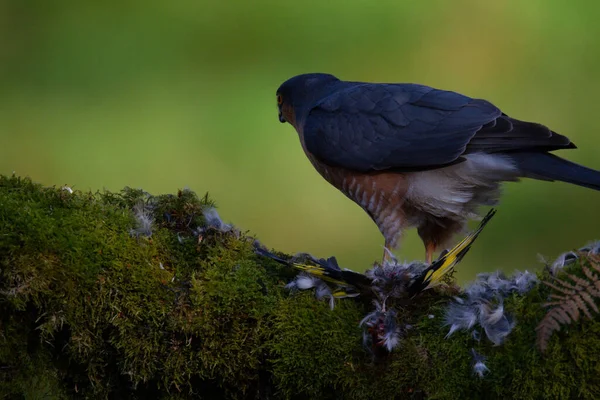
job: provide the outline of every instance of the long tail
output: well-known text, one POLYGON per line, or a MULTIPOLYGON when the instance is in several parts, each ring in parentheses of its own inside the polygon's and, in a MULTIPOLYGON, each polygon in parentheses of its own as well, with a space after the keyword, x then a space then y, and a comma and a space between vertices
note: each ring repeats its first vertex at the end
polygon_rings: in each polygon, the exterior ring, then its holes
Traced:
POLYGON ((513 153, 509 155, 516 163, 519 169, 523 172, 526 177, 545 180, 556 180, 566 182, 600 191, 600 172, 563 159, 555 155, 547 153, 513 153))
POLYGON ((444 275, 453 269, 462 259, 467 253, 474 242, 487 224, 496 213, 496 209, 491 209, 479 224, 478 228, 467 236, 453 248, 444 254, 437 260, 430 265, 415 282, 410 289, 412 295, 416 294, 424 290, 432 287, 439 283, 444 275))

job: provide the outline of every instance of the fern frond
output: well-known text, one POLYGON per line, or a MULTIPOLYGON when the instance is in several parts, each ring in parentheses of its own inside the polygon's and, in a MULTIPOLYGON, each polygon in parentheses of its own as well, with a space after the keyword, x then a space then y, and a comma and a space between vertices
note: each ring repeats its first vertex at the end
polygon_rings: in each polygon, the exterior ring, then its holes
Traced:
POLYGON ((551 277, 552 281, 543 281, 544 284, 555 291, 548 296, 555 301, 546 302, 542 307, 551 307, 536 328, 538 346, 543 353, 546 349, 553 332, 560 330, 561 326, 577 322, 583 313, 589 320, 593 318, 592 310, 597 315, 600 311, 596 303, 600 296, 600 276, 594 272, 600 273, 600 257, 588 256, 587 259, 591 268, 585 265, 581 267, 585 277, 580 277, 570 273, 566 273, 564 278, 551 277))
POLYGON ((585 287, 589 285, 590 281, 572 274, 565 274, 575 283, 574 288, 575 290, 579 290, 583 287, 585 287))
POLYGON ((572 300, 572 301, 568 302, 567 304, 580 310, 585 314, 588 319, 592 319, 592 316, 586 304, 580 295, 575 295, 572 300))
MULTIPOLYGON (((589 280, 595 280, 598 278, 597 275, 586 266, 582 266, 582 269, 584 273, 589 280)), ((600 267, 597 266, 593 264, 590 265, 597 271, 600 272, 600 267)))
POLYGON ((592 265, 593 268, 597 270, 596 271, 600 272, 600 255, 595 254, 586 255, 588 256, 586 257, 591 261, 592 265))
POLYGON ((560 325, 555 316, 557 308, 553 308, 544 317, 540 323, 536 328, 537 334, 538 344, 542 352, 545 351, 550 338, 554 331, 560 330, 560 325))
POLYGON ((598 308, 595 303, 591 294, 587 292, 583 291, 580 294, 581 298, 586 301, 589 306, 597 313, 599 312, 598 308))
MULTIPOLYGON (((564 309, 571 317, 573 321, 577 321, 579 318, 580 314, 579 309, 576 304, 573 300, 570 300, 568 305, 569 306, 564 309)), ((556 302, 549 302, 542 305, 545 307, 556 306, 560 306, 566 303, 559 301, 556 302)))
POLYGON ((561 287, 552 283, 553 282, 543 281, 545 285, 550 287, 555 290, 570 296, 575 291, 575 287, 571 285, 567 286, 569 284, 555 277, 551 277, 554 281, 564 286, 562 287, 561 287))
MULTIPOLYGON (((593 290, 593 296, 596 297, 600 297, 600 280, 598 276, 586 266, 583 266, 582 269, 587 278, 591 281, 595 283, 594 284, 593 288, 590 288, 590 292, 591 294, 593 290)), ((591 264, 591 265, 594 269, 600 273, 600 266, 594 265, 596 264, 591 264)))

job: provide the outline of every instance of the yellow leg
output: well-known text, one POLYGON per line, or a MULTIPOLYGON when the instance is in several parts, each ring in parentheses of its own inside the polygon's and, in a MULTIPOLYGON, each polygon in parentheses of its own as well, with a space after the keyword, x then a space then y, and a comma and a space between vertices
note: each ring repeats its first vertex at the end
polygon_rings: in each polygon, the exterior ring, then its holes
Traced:
POLYGON ((436 248, 435 243, 431 242, 427 243, 426 242, 425 248, 426 246, 426 262, 429 264, 431 264, 433 260, 433 256, 436 248))

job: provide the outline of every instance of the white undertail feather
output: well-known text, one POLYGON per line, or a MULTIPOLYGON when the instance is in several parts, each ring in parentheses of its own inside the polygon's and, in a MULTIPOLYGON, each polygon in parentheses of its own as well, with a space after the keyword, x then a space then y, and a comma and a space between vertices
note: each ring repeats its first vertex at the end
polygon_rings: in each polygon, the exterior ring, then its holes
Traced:
POLYGON ((444 168, 407 174, 410 183, 405 200, 410 203, 417 209, 440 218, 448 218, 458 221, 478 218, 477 210, 479 206, 491 206, 496 204, 500 196, 500 182, 505 181, 518 181, 519 172, 516 166, 505 156, 492 154, 476 153, 465 156, 466 161, 444 168))

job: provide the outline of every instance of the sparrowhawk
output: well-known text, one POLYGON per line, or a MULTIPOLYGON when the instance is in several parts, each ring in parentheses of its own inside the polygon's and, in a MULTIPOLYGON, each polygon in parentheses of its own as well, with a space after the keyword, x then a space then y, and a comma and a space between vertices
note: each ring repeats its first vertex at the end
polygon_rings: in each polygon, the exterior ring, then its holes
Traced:
POLYGON ((436 89, 425 85, 403 83, 395 84, 342 81, 330 74, 313 73, 295 76, 284 82, 276 92, 280 121, 290 123, 298 133, 303 150, 317 171, 330 183, 365 210, 383 234, 386 248, 397 248, 402 231, 415 226, 426 247, 426 261, 431 263, 435 251, 449 242, 454 234, 463 229, 467 221, 478 216, 478 207, 497 204, 500 194, 500 184, 504 181, 515 181, 522 177, 552 181, 556 180, 600 190, 600 173, 553 155, 549 151, 576 148, 569 139, 540 124, 518 120, 510 117, 486 100, 471 98, 456 92, 436 89))

